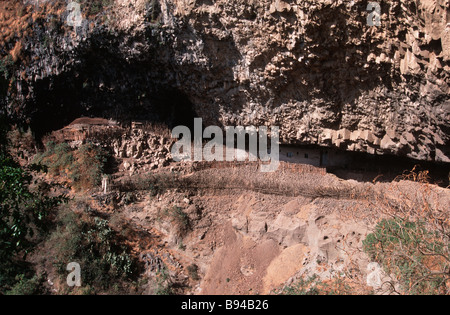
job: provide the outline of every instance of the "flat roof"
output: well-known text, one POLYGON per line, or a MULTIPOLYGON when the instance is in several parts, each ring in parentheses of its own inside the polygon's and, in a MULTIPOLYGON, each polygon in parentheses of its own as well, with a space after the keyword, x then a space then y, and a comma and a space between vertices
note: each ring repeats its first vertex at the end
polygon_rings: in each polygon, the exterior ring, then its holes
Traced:
POLYGON ((80 125, 117 125, 117 122, 103 118, 95 118, 85 117, 81 117, 76 119, 71 123, 70 122, 69 126, 80 125))

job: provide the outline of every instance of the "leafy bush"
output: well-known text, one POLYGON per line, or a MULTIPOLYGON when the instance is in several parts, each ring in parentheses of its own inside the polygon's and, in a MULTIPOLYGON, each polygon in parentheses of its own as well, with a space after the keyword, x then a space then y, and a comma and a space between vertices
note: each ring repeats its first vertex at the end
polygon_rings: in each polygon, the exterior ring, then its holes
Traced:
POLYGON ((136 263, 130 254, 130 249, 121 243, 121 238, 110 226, 108 221, 98 217, 90 218, 86 218, 76 214, 69 210, 62 210, 58 220, 58 226, 55 232, 51 235, 50 241, 54 250, 54 264, 62 277, 67 276, 66 267, 68 263, 75 262, 79 263, 81 267, 83 287, 90 287, 91 291, 98 291, 110 289, 116 284, 121 281, 125 281, 133 275, 137 267, 136 263))
POLYGON ((363 242, 364 250, 375 261, 381 264, 387 273, 396 276, 404 291, 410 294, 449 294, 450 267, 449 260, 448 243, 444 243, 437 233, 427 230, 425 222, 411 222, 397 217, 389 220, 385 219, 378 223, 373 233, 368 235, 363 242))
POLYGON ((72 150, 69 145, 65 143, 57 144, 50 142, 46 145, 47 149, 44 153, 35 155, 34 164, 44 164, 47 168, 51 175, 58 176, 63 175, 67 169, 71 166, 74 161, 74 156, 72 150))
POLYGON ((40 276, 36 275, 31 278, 27 278, 24 274, 19 274, 21 275, 16 276, 16 283, 10 290, 6 292, 6 295, 33 295, 39 293, 42 281, 42 279, 40 276))
POLYGON ((104 172, 105 165, 107 161, 107 153, 101 148, 97 147, 90 143, 82 145, 78 151, 76 156, 76 160, 69 169, 71 173, 71 179, 74 181, 76 188, 88 188, 86 189, 92 188, 101 183, 102 176, 104 172))
POLYGON ((0 156, 0 241, 1 245, 0 256, 4 253, 8 255, 26 248, 29 244, 29 237, 33 237, 35 233, 40 229, 45 229, 46 220, 50 209, 67 200, 64 196, 50 198, 39 191, 35 192, 29 189, 30 182, 32 178, 29 174, 18 166, 9 158, 4 156, 0 156))
POLYGON ((385 218, 378 223, 373 231, 363 242, 365 252, 369 254, 372 259, 384 267, 385 271, 394 278, 392 290, 404 294, 450 294, 450 215, 448 204, 442 202, 442 193, 446 193, 439 188, 429 184, 428 171, 419 171, 416 166, 412 171, 406 172, 398 178, 399 182, 392 184, 390 191, 375 196, 370 201, 375 212, 370 215, 385 218), (397 291, 398 284, 400 287, 397 291))
POLYGON ((56 144, 53 142, 48 142, 46 146, 46 151, 35 156, 33 163, 39 165, 44 165, 52 175, 64 177, 73 184, 73 187, 78 190, 89 189, 93 188, 101 183, 102 176, 104 172, 108 154, 101 148, 89 143, 83 145, 77 150, 72 149, 67 143, 56 144))
POLYGON ((4 142, 0 144, 0 263, 0 292, 10 289, 18 281, 22 281, 23 286, 27 283, 27 279, 16 279, 17 274, 27 269, 23 262, 23 255, 33 250, 35 239, 46 232, 49 219, 50 211, 56 207, 60 203, 67 201, 66 196, 49 197, 47 194, 47 189, 43 189, 45 185, 35 185, 37 189, 31 189, 30 187, 32 176, 18 165, 7 152, 6 146, 4 142))

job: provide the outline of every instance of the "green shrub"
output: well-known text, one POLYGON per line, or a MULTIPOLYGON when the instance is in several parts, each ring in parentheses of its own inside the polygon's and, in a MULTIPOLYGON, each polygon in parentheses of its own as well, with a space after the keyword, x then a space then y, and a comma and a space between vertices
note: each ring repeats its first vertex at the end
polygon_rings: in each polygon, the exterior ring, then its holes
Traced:
POLYGON ((380 263, 384 268, 387 274, 395 276, 401 285, 404 292, 411 294, 448 294, 449 292, 450 267, 448 238, 445 244, 439 234, 439 233, 427 230, 425 221, 411 222, 397 217, 393 219, 385 219, 378 223, 373 233, 369 234, 363 242, 363 248, 373 261, 380 263))
POLYGON ((163 266, 159 272, 157 274, 157 285, 155 293, 155 295, 172 295, 174 294, 173 285, 170 278, 169 274, 166 268, 166 266, 163 266))
POLYGON ((282 290, 280 294, 285 295, 320 295, 320 291, 317 287, 317 276, 313 276, 313 277, 306 279, 308 280, 302 279, 292 285, 286 287, 282 290))
POLYGON ((80 147, 77 153, 76 160, 69 169, 71 174, 71 178, 75 184, 75 187, 79 189, 87 189, 92 188, 100 184, 101 182, 107 160, 107 153, 102 149, 96 146, 91 143, 87 143, 80 147))
MULTIPOLYGON (((45 230, 48 216, 50 210, 59 204, 68 200, 63 196, 53 198, 49 197, 41 191, 34 191, 30 190, 31 175, 19 167, 11 158, 0 155, 0 242, 1 246, 0 255, 2 259, 2 254, 9 255, 27 248, 30 244, 29 239, 33 237, 40 230, 45 230)), ((36 187, 44 187, 38 185, 36 187)))
POLYGON ((21 274, 15 277, 17 282, 10 290, 6 292, 6 295, 32 295, 40 293, 42 281, 42 277, 36 275, 31 278, 26 278, 24 274, 21 274))
POLYGON ((160 214, 159 218, 160 220, 166 218, 176 227, 177 231, 177 232, 180 236, 187 232, 190 226, 189 216, 185 213, 183 211, 180 207, 174 206, 174 207, 167 209, 166 209, 160 214))
POLYGON ((335 278, 328 282, 321 281, 318 276, 314 275, 306 279, 302 278, 293 284, 285 287, 277 294, 282 295, 350 295, 355 294, 350 286, 345 283, 341 278, 335 278))
POLYGON ((104 172, 108 154, 101 148, 96 146, 91 143, 87 143, 83 145, 77 150, 73 149, 66 143, 55 144, 53 141, 46 144, 46 151, 35 156, 33 163, 39 165, 44 165, 48 170, 51 175, 65 178, 72 183, 73 187, 77 190, 85 190, 94 188, 101 183, 102 176, 104 172))
POLYGON ((29 284, 25 278, 15 279, 16 274, 27 272, 29 268, 24 263, 24 255, 32 251, 37 241, 41 238, 45 236, 50 219, 51 210, 61 203, 68 200, 65 196, 50 197, 47 195, 48 189, 38 183, 34 189, 30 187, 32 176, 18 165, 7 153, 3 146, 0 149, 0 293, 13 289, 18 292, 20 286, 24 287, 29 284), (16 288, 14 286, 17 281, 21 281, 16 288))
POLYGON ((45 165, 51 175, 58 176, 65 174, 67 169, 73 163, 74 159, 73 151, 67 143, 56 144, 52 140, 46 144, 46 152, 36 154, 33 160, 33 164, 45 165))
POLYGON ((137 264, 130 254, 130 249, 121 243, 121 238, 110 226, 108 221, 97 217, 87 219, 68 210, 62 210, 58 220, 58 226, 56 230, 52 235, 50 241, 54 250, 54 259, 53 263, 62 277, 67 276, 66 267, 69 262, 78 262, 81 266, 82 280, 83 287, 90 287, 90 291, 95 291, 108 290, 112 288, 121 281, 126 281, 132 277, 137 269, 137 264))
POLYGON ((82 0, 80 1, 81 9, 82 11, 89 16, 97 15, 97 14, 101 13, 111 6, 113 1, 111 0, 82 0))

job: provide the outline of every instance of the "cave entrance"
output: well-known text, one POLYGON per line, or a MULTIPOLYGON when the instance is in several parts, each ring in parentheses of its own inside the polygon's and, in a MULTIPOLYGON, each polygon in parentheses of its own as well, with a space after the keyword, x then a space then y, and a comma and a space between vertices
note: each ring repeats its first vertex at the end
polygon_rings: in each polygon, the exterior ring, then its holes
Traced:
POLYGON ((32 100, 33 104, 27 107, 34 109, 31 115, 31 128, 39 140, 48 133, 63 128, 79 117, 95 117, 112 118, 120 122, 133 121, 143 121, 160 123, 172 130, 175 126, 184 125, 193 130, 194 126, 194 118, 198 117, 190 100, 185 94, 175 89, 160 90, 151 94, 146 102, 127 102, 120 96, 89 92, 83 89, 83 81, 74 79, 71 75, 70 80, 62 78, 55 80, 48 79, 37 82, 35 88, 35 98, 32 100), (104 103, 111 99, 118 103, 108 108, 104 103), (92 108, 86 104, 95 104, 92 108), (96 95, 95 99, 90 96, 96 95))
POLYGON ((152 112, 156 122, 166 124, 171 130, 177 126, 187 126, 190 130, 194 130, 194 118, 198 117, 193 105, 187 96, 183 93, 177 90, 169 89, 158 93, 152 96, 152 112))
POLYGON ((33 109, 31 116, 31 127, 38 141, 49 132, 63 128, 75 119, 79 117, 83 114, 82 97, 82 83, 78 80, 73 80, 73 75, 70 73, 62 76, 57 79, 49 78, 37 81, 34 87, 35 97, 31 100, 33 104, 26 106, 33 109))

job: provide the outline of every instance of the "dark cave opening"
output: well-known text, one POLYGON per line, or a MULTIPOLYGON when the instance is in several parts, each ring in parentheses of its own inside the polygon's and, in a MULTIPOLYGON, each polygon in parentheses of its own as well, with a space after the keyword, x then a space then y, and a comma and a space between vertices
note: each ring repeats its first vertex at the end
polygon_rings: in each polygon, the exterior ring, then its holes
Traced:
POLYGON ((75 73, 68 73, 55 78, 40 80, 34 83, 33 89, 35 94, 28 107, 32 109, 30 116, 30 125, 38 141, 48 133, 63 128, 79 117, 103 118, 115 120, 127 126, 132 121, 142 121, 162 124, 171 129, 179 125, 184 125, 193 130, 194 118, 198 117, 193 104, 185 94, 176 89, 170 88, 161 88, 157 86, 146 87, 147 81, 141 86, 132 87, 123 85, 124 89, 112 91, 98 88, 99 84, 88 80, 86 76, 75 73), (145 97, 140 97, 146 90, 150 90, 145 97))
POLYGON ((280 144, 280 160, 285 162, 292 163, 308 164, 317 167, 325 168, 328 173, 331 173, 344 180, 355 180, 361 182, 391 182, 395 180, 404 179, 409 175, 418 174, 421 172, 427 172, 429 182, 447 188, 450 184, 449 180, 450 172, 450 163, 416 160, 406 156, 394 155, 379 155, 361 152, 348 151, 332 147, 323 147, 315 145, 292 145, 280 144))
POLYGON ((29 108, 33 108, 30 121, 30 126, 34 133, 37 140, 39 140, 49 132, 60 129, 67 125, 76 118, 84 114, 82 103, 82 83, 77 80, 73 80, 73 76, 69 75, 65 75, 56 79, 48 79, 37 81, 34 86, 35 95, 29 108))
POLYGON ((166 124, 171 129, 179 125, 187 126, 190 130, 194 130, 194 118, 198 117, 198 116, 194 109, 194 106, 187 96, 183 93, 176 89, 166 89, 151 96, 151 98, 152 120, 156 122, 166 124))
POLYGON ((68 71, 32 82, 29 86, 25 82, 24 89, 30 90, 33 97, 27 101, 25 108, 29 111, 25 114, 38 141, 48 133, 63 128, 79 117, 102 118, 114 120, 124 125, 128 125, 133 121, 155 122, 165 125, 171 129, 178 125, 184 125, 193 128, 194 119, 197 115, 194 110, 194 106, 187 95, 172 86, 171 76, 159 71, 158 64, 153 62, 151 53, 146 59, 124 60, 117 48, 111 48, 111 41, 118 40, 106 34, 99 40, 93 40, 89 42, 88 49, 80 50, 79 62, 68 71))
POLYGON ((343 179, 347 180, 351 179, 364 182, 370 181, 387 182, 391 182, 395 180, 407 179, 408 175, 417 174, 421 172, 427 172, 429 183, 444 187, 450 186, 450 163, 443 163, 428 161, 416 160, 405 156, 383 155, 376 155, 360 152, 351 152, 341 151, 341 154, 345 154, 349 156, 348 164, 336 167, 327 167, 327 171, 343 179))

